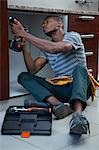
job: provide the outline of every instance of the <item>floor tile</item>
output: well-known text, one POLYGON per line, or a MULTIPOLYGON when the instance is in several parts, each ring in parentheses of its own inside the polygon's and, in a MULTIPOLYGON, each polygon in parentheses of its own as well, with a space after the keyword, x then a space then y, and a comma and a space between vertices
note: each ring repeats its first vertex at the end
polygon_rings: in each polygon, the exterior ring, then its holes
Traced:
POLYGON ((72 144, 67 146, 61 147, 61 149, 56 149, 59 150, 89 150, 87 149, 92 150, 99 150, 99 141, 98 143, 99 139, 99 134, 95 134, 97 135, 86 138, 82 138, 82 140, 77 141, 72 144))
MULTIPOLYGON (((72 115, 69 116, 64 119, 59 120, 55 120, 54 116, 53 115, 52 130, 52 135, 50 136, 30 136, 30 138, 21 138, 19 134, 19 136, 11 136, 1 135, 0 133, 0 150, 23 150, 21 149, 28 150, 70 150, 89 150, 87 149, 94 150, 99 150, 99 114, 99 88, 97 91, 97 97, 96 97, 94 102, 92 103, 90 99, 88 100, 88 104, 87 108, 83 111, 83 113, 88 119, 90 123, 90 127, 91 131, 90 137, 88 134, 83 136, 71 135, 69 133, 69 122, 72 116, 72 115)), ((1 129, 6 109, 11 105, 23 105, 25 99, 33 99, 32 96, 28 95, 21 97, 13 98, 8 101, 6 101, 0 102, 0 129, 1 129)))
POLYGON ((28 141, 24 141, 24 139, 19 140, 19 139, 13 136, 10 136, 2 135, 2 139, 0 136, 0 149, 3 150, 45 150, 41 148, 42 147, 37 146, 34 144, 29 143, 28 141))

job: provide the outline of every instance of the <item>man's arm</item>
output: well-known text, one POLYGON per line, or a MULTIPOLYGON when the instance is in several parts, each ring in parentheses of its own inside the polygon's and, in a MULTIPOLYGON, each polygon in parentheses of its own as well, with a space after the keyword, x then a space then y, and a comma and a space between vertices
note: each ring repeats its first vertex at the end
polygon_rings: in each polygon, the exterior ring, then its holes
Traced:
POLYGON ((40 49, 46 51, 44 52, 54 53, 63 52, 67 52, 71 50, 72 48, 72 44, 62 41, 57 42, 53 42, 48 40, 42 39, 32 35, 31 34, 26 32, 23 27, 21 23, 17 20, 15 20, 15 25, 14 23, 12 27, 12 31, 14 35, 15 36, 19 36, 23 38, 32 43, 32 44, 40 49))
POLYGON ((45 51, 46 52, 52 53, 67 52, 71 50, 72 49, 72 45, 70 43, 62 41, 57 42, 53 42, 48 40, 42 39, 32 35, 26 32, 23 32, 21 35, 23 38, 32 43, 32 44, 40 49, 45 51))
POLYGON ((28 49, 26 44, 24 44, 23 47, 23 53, 24 59, 27 69, 30 73, 35 74, 36 73, 40 70, 46 65, 47 61, 45 58, 41 57, 39 57, 34 60, 33 59, 31 56, 31 55, 28 49))

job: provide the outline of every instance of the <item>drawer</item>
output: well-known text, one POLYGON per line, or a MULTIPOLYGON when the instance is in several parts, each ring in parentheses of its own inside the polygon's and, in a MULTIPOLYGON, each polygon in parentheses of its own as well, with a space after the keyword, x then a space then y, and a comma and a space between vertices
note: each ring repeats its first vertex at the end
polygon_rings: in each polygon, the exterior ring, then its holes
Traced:
POLYGON ((69 15, 69 21, 68 19, 69 26, 68 24, 69 30, 70 31, 74 31, 78 32, 82 34, 89 33, 95 33, 99 31, 99 16, 86 16, 80 15, 76 14, 78 15, 69 15))
POLYGON ((97 59, 98 54, 98 50, 97 46, 98 44, 98 40, 94 39, 95 40, 91 39, 82 39, 85 49, 86 53, 87 52, 89 51, 94 53, 94 56, 95 54, 97 59))
POLYGON ((94 55, 92 56, 87 57, 87 64, 88 70, 91 69, 89 70, 93 70, 91 71, 95 78, 97 79, 98 69, 98 60, 96 60, 96 57, 94 55))
POLYGON ((98 49, 97 48, 98 40, 94 39, 95 40, 91 39, 83 39, 83 42, 85 47, 85 51, 87 55, 86 54, 87 64, 88 69, 92 69, 92 72, 95 78, 97 79, 98 65, 98 56, 97 58, 98 54, 98 49), (89 56, 88 54, 89 51, 89 56), (91 54, 93 55, 90 55, 91 54))

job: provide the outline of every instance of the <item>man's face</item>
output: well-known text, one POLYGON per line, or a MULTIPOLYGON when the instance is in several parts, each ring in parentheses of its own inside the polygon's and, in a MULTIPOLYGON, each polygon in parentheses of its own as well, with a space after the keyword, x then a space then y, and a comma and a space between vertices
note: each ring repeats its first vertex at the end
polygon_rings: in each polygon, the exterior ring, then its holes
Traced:
POLYGON ((50 17, 45 20, 44 21, 42 24, 43 30, 46 35, 51 36, 51 33, 58 30, 59 24, 59 22, 53 18, 51 17, 50 17))

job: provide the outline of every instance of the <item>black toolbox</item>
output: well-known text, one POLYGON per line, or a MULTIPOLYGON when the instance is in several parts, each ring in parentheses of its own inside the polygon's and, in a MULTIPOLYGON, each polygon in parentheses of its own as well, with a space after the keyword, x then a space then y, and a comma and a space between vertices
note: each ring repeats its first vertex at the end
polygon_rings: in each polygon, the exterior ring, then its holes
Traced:
POLYGON ((52 123, 52 111, 50 107, 36 106, 29 108, 24 108, 24 106, 11 106, 7 109, 2 126, 1 133, 4 135, 21 135, 23 137, 29 137, 31 135, 51 135, 52 123))

